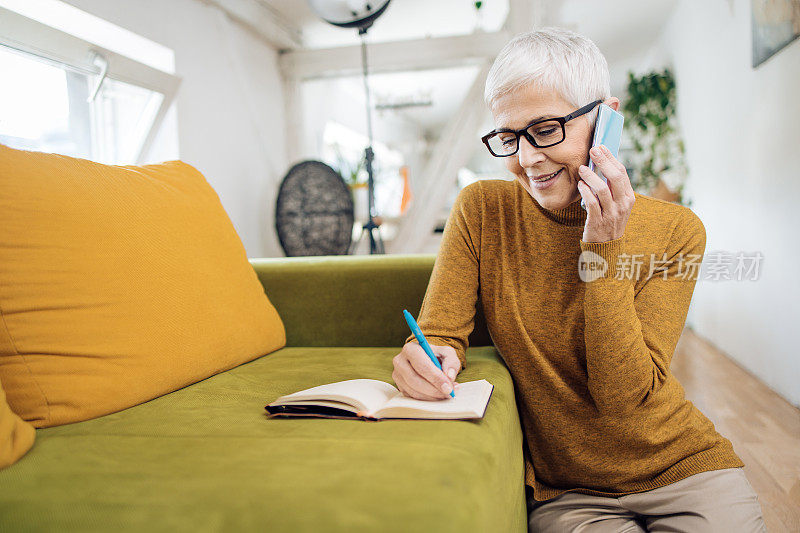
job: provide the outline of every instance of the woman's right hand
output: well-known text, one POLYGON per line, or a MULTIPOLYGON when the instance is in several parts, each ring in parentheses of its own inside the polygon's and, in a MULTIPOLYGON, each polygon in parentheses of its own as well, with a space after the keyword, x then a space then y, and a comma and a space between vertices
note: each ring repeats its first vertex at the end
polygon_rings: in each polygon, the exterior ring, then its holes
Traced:
POLYGON ((403 346, 402 351, 393 358, 394 371, 392 377, 399 390, 405 395, 417 399, 434 401, 450 398, 450 392, 457 383, 455 378, 461 369, 461 363, 453 347, 447 346, 430 345, 442 366, 442 370, 438 369, 418 343, 412 341, 407 343, 403 346))

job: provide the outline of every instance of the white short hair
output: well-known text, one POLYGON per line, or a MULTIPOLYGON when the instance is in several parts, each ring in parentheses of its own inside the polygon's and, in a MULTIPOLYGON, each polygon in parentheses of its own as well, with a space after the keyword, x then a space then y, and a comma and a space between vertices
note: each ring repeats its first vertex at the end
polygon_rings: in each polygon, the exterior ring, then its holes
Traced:
MULTIPOLYGON (((587 38, 570 30, 556 27, 546 27, 537 30, 519 34, 506 44, 496 58, 487 76, 484 95, 485 102, 491 108, 497 98, 531 83, 556 92, 577 109, 598 99, 604 100, 610 97, 610 78, 607 61, 595 44, 587 38)), ((585 116, 593 125, 597 113, 597 108, 585 116)))

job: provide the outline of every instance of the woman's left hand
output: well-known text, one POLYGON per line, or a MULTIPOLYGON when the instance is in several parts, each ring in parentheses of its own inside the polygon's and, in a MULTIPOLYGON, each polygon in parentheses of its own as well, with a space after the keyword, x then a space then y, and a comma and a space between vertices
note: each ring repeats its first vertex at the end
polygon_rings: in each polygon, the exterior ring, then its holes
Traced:
POLYGON ((590 157, 606 178, 607 183, 584 164, 579 167, 578 189, 587 207, 587 217, 582 238, 584 242, 604 242, 614 240, 623 236, 629 215, 635 200, 634 192, 624 165, 615 158, 606 147, 601 145, 590 149, 590 157))

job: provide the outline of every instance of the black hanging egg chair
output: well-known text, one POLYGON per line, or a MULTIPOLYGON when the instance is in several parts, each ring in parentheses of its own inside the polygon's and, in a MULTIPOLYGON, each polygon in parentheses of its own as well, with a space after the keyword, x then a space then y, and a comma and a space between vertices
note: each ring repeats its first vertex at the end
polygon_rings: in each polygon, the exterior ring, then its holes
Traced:
POLYGON ((344 255, 348 253, 351 244, 354 220, 354 206, 349 189, 340 175, 332 168, 326 164, 318 161, 304 161, 293 166, 284 177, 277 196, 275 219, 279 240, 286 256, 344 255))

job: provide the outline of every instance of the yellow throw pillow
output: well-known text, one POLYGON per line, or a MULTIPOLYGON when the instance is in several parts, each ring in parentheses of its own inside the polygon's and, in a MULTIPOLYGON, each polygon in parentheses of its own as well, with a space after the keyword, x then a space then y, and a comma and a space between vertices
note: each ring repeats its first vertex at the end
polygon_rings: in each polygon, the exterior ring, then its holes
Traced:
POLYGON ((59 155, 15 150, 0 144, 0 377, 12 410, 38 428, 88 419, 118 411, 170 392, 279 349, 285 345, 285 328, 247 259, 246 252, 215 191, 195 168, 178 160, 146 166, 111 166, 59 155))
POLYGON ((0 470, 14 463, 21 457, 32 447, 35 436, 35 431, 33 427, 19 418, 14 412, 12 412, 6 401, 5 395, 1 383, 0 386, 0 470))

